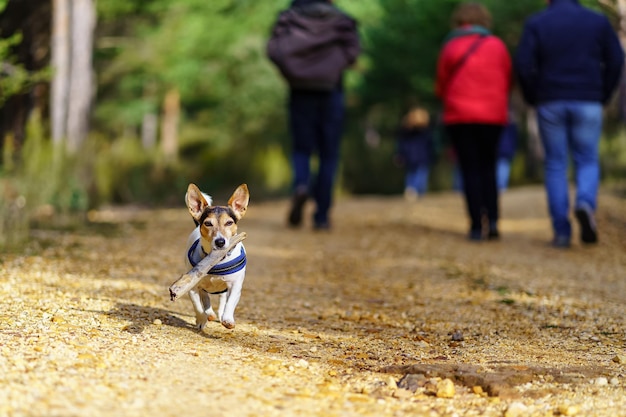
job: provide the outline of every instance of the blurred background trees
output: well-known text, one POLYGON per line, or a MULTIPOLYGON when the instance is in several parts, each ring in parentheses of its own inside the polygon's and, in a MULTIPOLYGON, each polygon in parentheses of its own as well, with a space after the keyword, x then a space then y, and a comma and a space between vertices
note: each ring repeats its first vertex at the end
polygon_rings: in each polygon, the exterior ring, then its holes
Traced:
MULTIPOLYGON (((290 3, 246 0, 147 0, 139 2, 111 0, 0 0, 0 138, 3 156, 0 162, 0 210, 26 213, 35 219, 43 213, 80 213, 104 203, 178 204, 190 180, 217 196, 242 182, 248 182, 256 199, 287 194, 290 183, 284 83, 265 55, 265 43, 277 13, 290 3)), ((354 193, 399 193, 402 189, 402 171, 392 163, 395 125, 409 104, 422 103, 436 116, 441 107, 432 90, 438 50, 449 28, 449 15, 459 0, 335 0, 336 4, 358 19, 365 52, 346 78, 350 116, 344 140, 341 190, 354 193)), ((526 16, 546 6, 544 0, 483 0, 494 14, 494 32, 503 38, 513 53, 526 16)), ((623 178, 626 170, 626 141, 622 126, 624 100, 617 99, 608 112, 607 139, 602 143, 605 179, 623 178)), ((536 146, 525 107, 514 92, 513 101, 523 132, 512 180, 515 185, 539 180, 536 146)), ((450 163, 445 159, 446 140, 440 136, 439 161, 430 185, 435 189, 450 188, 450 163)), ((589 0, 583 2, 609 15, 618 27, 623 27, 624 0, 589 0)))

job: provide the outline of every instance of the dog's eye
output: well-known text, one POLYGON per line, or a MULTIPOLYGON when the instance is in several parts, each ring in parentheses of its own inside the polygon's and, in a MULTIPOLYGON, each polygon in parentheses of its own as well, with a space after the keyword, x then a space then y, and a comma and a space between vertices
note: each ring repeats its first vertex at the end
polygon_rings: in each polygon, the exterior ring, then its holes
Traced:
POLYGON ((204 226, 207 227, 212 227, 212 222, 209 220, 205 220, 204 222, 204 226))
POLYGON ((228 227, 233 225, 234 223, 234 221, 232 220, 228 220, 225 224, 225 226, 229 226, 228 227))

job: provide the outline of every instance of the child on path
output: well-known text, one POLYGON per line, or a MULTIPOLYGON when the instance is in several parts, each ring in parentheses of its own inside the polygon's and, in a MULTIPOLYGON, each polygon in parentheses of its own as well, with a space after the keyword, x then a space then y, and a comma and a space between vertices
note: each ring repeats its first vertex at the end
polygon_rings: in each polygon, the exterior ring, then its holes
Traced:
POLYGON ((414 200, 425 194, 428 188, 429 173, 433 154, 433 130, 430 124, 430 115, 426 110, 420 107, 414 107, 404 117, 397 133, 397 142, 396 160, 401 165, 405 167, 405 188, 404 195, 407 200, 414 200))

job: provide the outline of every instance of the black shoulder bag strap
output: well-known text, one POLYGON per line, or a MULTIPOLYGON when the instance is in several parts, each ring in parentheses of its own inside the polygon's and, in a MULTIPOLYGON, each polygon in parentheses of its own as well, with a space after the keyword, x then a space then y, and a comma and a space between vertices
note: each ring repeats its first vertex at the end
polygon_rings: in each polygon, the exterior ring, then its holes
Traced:
POLYGON ((448 85, 458 71, 463 65, 467 60, 470 55, 475 52, 488 35, 481 34, 472 44, 461 58, 456 62, 454 66, 451 70, 448 79, 448 85))

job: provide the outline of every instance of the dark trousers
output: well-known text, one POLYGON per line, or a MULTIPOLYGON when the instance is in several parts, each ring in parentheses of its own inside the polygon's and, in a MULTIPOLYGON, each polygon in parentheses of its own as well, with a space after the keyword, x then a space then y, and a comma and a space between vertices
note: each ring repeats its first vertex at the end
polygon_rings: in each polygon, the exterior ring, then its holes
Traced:
POLYGON ((446 131, 456 150, 463 181, 466 204, 471 223, 471 230, 476 231, 482 230, 483 217, 487 219, 492 226, 498 222, 499 214, 498 192, 496 177, 496 170, 497 152, 502 126, 481 124, 457 124, 446 126, 446 131))
POLYGON ((306 189, 316 201, 316 211, 314 215, 314 222, 319 223, 328 222, 328 214, 332 201, 333 188, 339 161, 340 140, 342 135, 344 115, 344 99, 342 90, 336 90, 331 92, 291 90, 288 107, 289 113, 289 124, 292 141, 292 160, 294 179, 294 189, 306 189), (311 157, 316 153, 319 159, 316 176, 311 175, 311 157))

